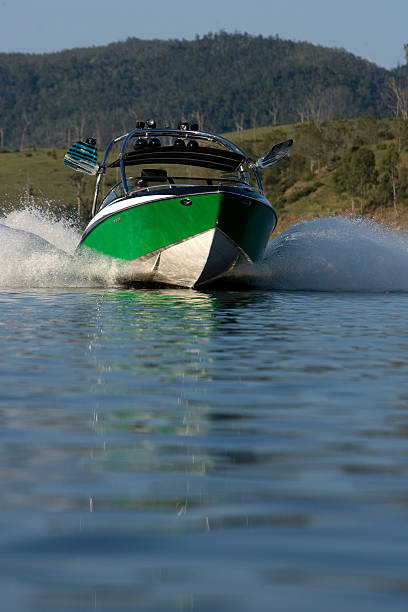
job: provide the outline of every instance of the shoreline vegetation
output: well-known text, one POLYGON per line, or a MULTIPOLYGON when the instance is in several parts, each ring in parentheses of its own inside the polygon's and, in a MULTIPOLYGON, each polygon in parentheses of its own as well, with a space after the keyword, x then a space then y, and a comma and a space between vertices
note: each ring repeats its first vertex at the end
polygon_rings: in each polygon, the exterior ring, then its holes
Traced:
MULTIPOLYGON (((272 145, 289 138, 295 139, 290 158, 262 174, 266 195, 276 208, 279 216, 278 234, 297 221, 337 215, 363 216, 397 229, 408 229, 408 120, 400 118, 377 118, 373 112, 368 111, 359 119, 337 119, 253 128, 225 134, 241 146, 254 160, 266 153, 272 145)), ((3 215, 17 208, 22 208, 32 203, 59 214, 77 219, 79 225, 84 225, 89 218, 94 185, 94 179, 69 170, 63 163, 64 149, 32 149, 10 150, 3 147, 0 151, 0 210, 3 215)))

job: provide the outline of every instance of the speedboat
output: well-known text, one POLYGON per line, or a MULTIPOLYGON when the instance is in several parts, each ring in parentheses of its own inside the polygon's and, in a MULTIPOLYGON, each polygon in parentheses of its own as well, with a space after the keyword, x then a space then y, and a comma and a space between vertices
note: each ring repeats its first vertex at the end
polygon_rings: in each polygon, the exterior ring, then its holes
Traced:
POLYGON ((275 145, 267 155, 254 161, 237 145, 225 137, 199 130, 198 124, 180 123, 177 128, 158 128, 153 120, 137 123, 134 129, 113 139, 108 145, 100 165, 97 160, 96 141, 92 138, 74 143, 65 155, 64 163, 72 169, 96 176, 96 186, 92 209, 92 217, 81 238, 78 249, 81 254, 88 249, 122 261, 121 279, 131 284, 138 283, 192 288, 206 286, 233 271, 242 263, 253 263, 262 259, 269 239, 277 223, 277 213, 265 196, 259 172, 273 166, 290 152, 292 140, 275 145), (112 153, 116 145, 120 148, 115 157, 112 153), (106 192, 101 196, 103 183, 106 192))

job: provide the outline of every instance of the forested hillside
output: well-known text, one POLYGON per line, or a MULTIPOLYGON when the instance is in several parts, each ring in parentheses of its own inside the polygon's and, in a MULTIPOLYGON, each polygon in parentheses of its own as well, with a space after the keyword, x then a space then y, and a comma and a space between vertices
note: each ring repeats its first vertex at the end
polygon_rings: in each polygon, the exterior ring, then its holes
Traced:
POLYGON ((258 126, 291 122, 318 121, 337 116, 347 118, 359 116, 369 108, 378 116, 391 116, 393 103, 390 80, 404 75, 405 67, 391 72, 344 51, 270 37, 220 33, 193 40, 148 41, 135 38, 101 47, 74 49, 51 54, 0 54, 0 147, 12 148, 64 146, 77 138, 94 135, 102 145, 116 132, 130 129, 136 120, 154 117, 163 125, 173 125, 180 119, 196 119, 204 129, 217 131, 240 130, 258 126))

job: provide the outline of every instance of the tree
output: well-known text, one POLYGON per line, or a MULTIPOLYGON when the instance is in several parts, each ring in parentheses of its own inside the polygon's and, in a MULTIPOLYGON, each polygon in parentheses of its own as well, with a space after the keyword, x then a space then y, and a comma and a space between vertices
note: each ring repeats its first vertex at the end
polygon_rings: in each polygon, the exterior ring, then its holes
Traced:
POLYGON ((381 166, 383 173, 381 184, 381 188, 387 196, 391 192, 395 212, 397 215, 397 193, 399 185, 399 170, 398 166, 400 161, 400 155, 396 145, 389 147, 383 159, 381 166))
POLYGON ((270 96, 269 100, 270 108, 268 111, 268 116, 271 115, 273 119, 273 125, 277 125, 277 119, 280 107, 280 100, 277 94, 272 93, 270 96))
POLYGON ((389 90, 391 99, 389 105, 389 107, 393 113, 395 117, 404 120, 408 120, 408 88, 400 85, 396 82, 395 78, 391 78, 389 82, 389 90))
POLYGON ((32 120, 24 113, 23 115, 24 125, 21 136, 20 143, 20 150, 24 150, 25 141, 25 137, 32 120))
POLYGON ((325 140, 323 132, 313 123, 306 123, 299 127, 297 138, 296 150, 308 160, 310 167, 310 174, 312 175, 317 171, 319 171, 321 167, 327 160, 327 144, 325 140))
POLYGON ((340 164, 333 176, 334 186, 337 192, 341 194, 346 193, 351 195, 353 215, 355 207, 355 198, 360 202, 360 211, 362 215, 365 203, 366 205, 371 188, 377 183, 378 175, 375 165, 375 154, 369 149, 361 147, 357 149, 353 148, 348 150, 344 153, 340 164))
POLYGON ((399 173, 398 190, 397 195, 398 201, 403 203, 408 207, 408 168, 404 167, 399 168, 399 173))
POLYGON ((70 179, 72 184, 74 188, 77 202, 77 213, 78 217, 81 217, 83 212, 84 202, 83 197, 84 199, 85 181, 85 176, 78 172, 72 172, 70 179))
MULTIPOLYGON (((398 82, 393 76, 388 83, 388 106, 396 119, 396 125, 398 130, 398 134, 400 150, 405 145, 407 140, 406 136, 408 129, 408 82, 406 78, 399 78, 398 82)), ((408 43, 404 47, 407 60, 408 60, 408 43)))

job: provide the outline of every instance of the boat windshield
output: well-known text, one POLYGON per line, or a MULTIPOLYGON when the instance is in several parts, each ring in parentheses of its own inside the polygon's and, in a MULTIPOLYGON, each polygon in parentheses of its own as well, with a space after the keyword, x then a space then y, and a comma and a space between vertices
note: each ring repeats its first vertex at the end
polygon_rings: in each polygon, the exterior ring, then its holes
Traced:
POLYGON ((121 181, 114 185, 106 195, 98 209, 100 210, 104 208, 114 201, 120 198, 132 196, 142 196, 157 190, 169 189, 170 190, 185 187, 195 187, 244 186, 251 189, 248 180, 247 174, 242 172, 215 172, 208 169, 198 168, 189 168, 193 172, 192 176, 187 176, 186 167, 176 169, 173 165, 172 176, 168 176, 167 171, 163 169, 143 169, 138 176, 130 177, 126 180, 128 193, 126 194, 121 181), (177 169, 180 173, 180 175, 173 174, 177 169))

